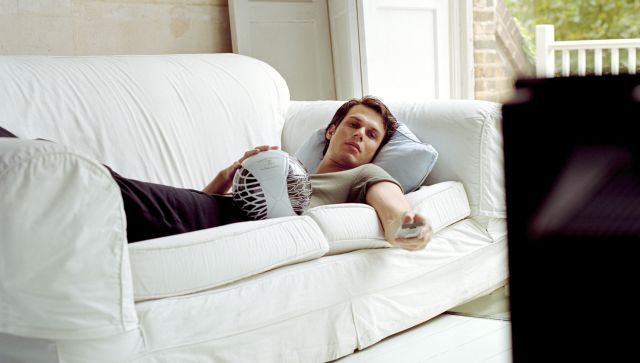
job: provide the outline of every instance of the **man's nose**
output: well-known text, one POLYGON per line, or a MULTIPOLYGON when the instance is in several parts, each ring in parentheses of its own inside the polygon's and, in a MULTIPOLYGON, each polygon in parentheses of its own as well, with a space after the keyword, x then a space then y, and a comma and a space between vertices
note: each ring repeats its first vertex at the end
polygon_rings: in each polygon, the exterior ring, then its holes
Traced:
POLYGON ((354 131, 354 136, 358 137, 361 140, 359 141, 363 140, 364 134, 364 130, 363 128, 359 128, 354 131))

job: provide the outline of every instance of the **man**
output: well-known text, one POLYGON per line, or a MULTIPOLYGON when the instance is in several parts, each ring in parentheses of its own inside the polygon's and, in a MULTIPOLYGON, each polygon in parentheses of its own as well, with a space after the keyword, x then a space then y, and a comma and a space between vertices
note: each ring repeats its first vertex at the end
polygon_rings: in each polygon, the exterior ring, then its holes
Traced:
MULTIPOLYGON (((323 157, 315 173, 310 175, 313 192, 309 207, 331 204, 355 202, 369 204, 375 209, 384 229, 385 239, 393 245, 411 251, 423 249, 431 238, 432 230, 430 222, 412 211, 398 183, 380 167, 370 163, 383 145, 390 139, 397 127, 397 122, 386 106, 375 97, 349 100, 340 107, 332 119, 325 132, 326 144, 323 157), (424 227, 418 236, 411 238, 397 238, 396 234, 402 223, 424 222, 424 227)), ((193 231, 248 220, 226 195, 231 187, 234 174, 244 160, 260 152, 278 147, 264 145, 246 152, 240 159, 218 173, 202 192, 193 190, 139 181, 123 177, 107 167, 120 189, 122 195, 127 222, 127 236, 129 243, 133 242, 193 231)), ((0 127, 0 137, 16 137, 9 132, 0 127)))
MULTIPOLYGON (((423 249, 430 239, 432 232, 431 224, 424 216, 414 213, 406 199, 399 184, 387 173, 379 167, 370 163, 381 148, 390 139, 397 127, 397 121, 385 105, 379 100, 373 97, 349 100, 339 108, 325 131, 326 142, 322 159, 315 173, 310 175, 313 192, 309 208, 321 205, 354 202, 369 204, 375 209, 382 224, 386 240, 393 245, 411 251, 423 249), (423 222, 425 226, 419 235, 413 238, 396 238, 396 233, 403 223, 414 223, 423 222)), ((267 146, 261 146, 245 153, 241 159, 219 173, 203 191, 210 195, 227 193, 231 185, 234 173, 245 159, 262 151, 278 148, 267 146)))

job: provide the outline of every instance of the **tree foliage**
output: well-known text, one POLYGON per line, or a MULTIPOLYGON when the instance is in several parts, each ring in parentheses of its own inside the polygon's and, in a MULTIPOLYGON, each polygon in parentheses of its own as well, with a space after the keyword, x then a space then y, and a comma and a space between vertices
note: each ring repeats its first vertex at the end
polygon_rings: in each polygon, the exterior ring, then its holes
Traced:
POLYGON ((564 40, 602 39, 640 38, 640 0, 506 0, 507 7, 511 13, 519 22, 525 28, 531 32, 535 32, 535 24, 551 24, 555 26, 556 38, 564 40))
POLYGON ((640 38, 640 0, 505 0, 508 10, 515 19, 527 44, 527 53, 532 57, 535 51, 535 25, 550 24, 555 26, 555 40, 582 40, 615 39, 640 38))

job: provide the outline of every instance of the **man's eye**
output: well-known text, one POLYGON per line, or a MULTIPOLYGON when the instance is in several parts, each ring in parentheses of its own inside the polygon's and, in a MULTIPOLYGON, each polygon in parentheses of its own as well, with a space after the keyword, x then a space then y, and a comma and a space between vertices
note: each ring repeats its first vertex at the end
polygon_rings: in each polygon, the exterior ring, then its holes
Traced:
POLYGON ((352 122, 351 125, 353 128, 357 128, 358 126, 358 124, 354 122, 352 122))

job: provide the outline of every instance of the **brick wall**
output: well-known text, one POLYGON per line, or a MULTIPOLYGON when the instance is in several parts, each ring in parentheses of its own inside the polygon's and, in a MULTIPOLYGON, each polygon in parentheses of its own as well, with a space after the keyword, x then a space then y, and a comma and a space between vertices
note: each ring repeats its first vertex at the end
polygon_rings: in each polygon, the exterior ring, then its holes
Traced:
POLYGON ((527 57, 522 47, 523 39, 512 17, 507 10, 503 0, 474 0, 474 51, 475 73, 475 99, 501 102, 505 102, 511 97, 513 90, 513 82, 520 77, 529 77, 534 75, 534 65, 527 57))

